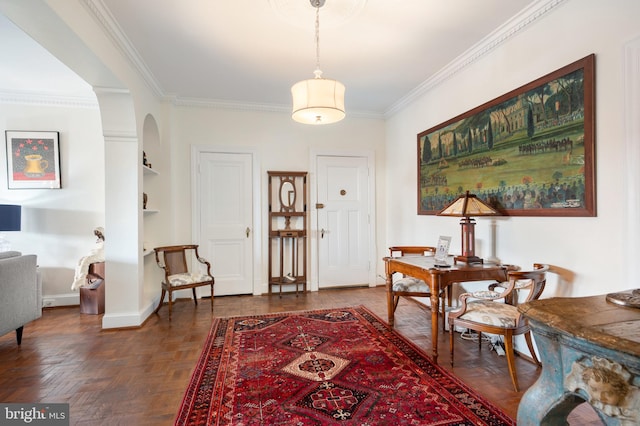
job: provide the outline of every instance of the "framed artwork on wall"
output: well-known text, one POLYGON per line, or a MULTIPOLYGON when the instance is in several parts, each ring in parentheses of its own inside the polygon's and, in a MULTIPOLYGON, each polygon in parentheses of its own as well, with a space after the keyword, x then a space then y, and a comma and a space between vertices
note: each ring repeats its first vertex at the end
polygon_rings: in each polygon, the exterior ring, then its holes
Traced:
POLYGON ((458 196, 469 190, 504 215, 515 216, 596 216, 595 172, 595 55, 590 55, 555 71, 417 135, 418 214, 435 215, 458 196))
POLYGON ((61 189, 59 150, 59 133, 54 131, 6 131, 7 172, 8 184, 8 189, 61 189))

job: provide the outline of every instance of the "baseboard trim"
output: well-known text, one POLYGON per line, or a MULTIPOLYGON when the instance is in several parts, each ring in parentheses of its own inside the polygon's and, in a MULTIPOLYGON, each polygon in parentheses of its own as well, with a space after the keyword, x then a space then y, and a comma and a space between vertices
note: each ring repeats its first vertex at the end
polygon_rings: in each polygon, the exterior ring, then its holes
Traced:
POLYGON ((159 301, 159 297, 158 297, 147 304, 143 310, 139 312, 123 313, 111 314, 105 313, 102 320, 102 328, 105 329, 134 328, 140 328, 153 312, 156 306, 159 301))
POLYGON ((42 295, 42 307, 44 308, 64 306, 79 306, 80 300, 79 293, 71 293, 51 295, 42 295))
POLYGON ((109 314, 105 313, 102 320, 102 329, 135 328, 140 327, 143 321, 141 313, 131 313, 109 314))

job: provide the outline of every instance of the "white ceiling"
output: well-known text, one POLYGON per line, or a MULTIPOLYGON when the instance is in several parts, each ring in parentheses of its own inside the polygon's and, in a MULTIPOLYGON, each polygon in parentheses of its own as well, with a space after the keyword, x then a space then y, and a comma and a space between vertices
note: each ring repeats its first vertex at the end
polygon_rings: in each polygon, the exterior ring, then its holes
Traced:
POLYGON ((0 90, 6 93, 11 92, 18 93, 75 96, 83 96, 92 95, 91 87, 63 64, 0 13, 0 57, 4 59, 0 63, 0 90))
MULTIPOLYGON (((119 35, 126 50, 132 53, 150 84, 162 96, 176 97, 184 101, 204 101, 290 108, 290 87, 295 82, 312 77, 315 66, 315 10, 307 0, 277 0, 285 6, 277 9, 275 0, 90 0, 109 16, 110 30, 119 35)), ((540 0, 326 0, 326 5, 320 9, 320 64, 325 77, 340 80, 346 87, 346 109, 364 113, 383 114, 445 66, 483 40, 525 9, 540 0)), ((0 44, 0 53, 5 60, 0 68, 0 90, 40 89, 45 92, 86 90, 86 85, 74 83, 73 74, 51 57, 42 62, 46 52, 0 15, 0 39, 13 41, 0 44), (53 73, 57 84, 51 88, 53 73)))

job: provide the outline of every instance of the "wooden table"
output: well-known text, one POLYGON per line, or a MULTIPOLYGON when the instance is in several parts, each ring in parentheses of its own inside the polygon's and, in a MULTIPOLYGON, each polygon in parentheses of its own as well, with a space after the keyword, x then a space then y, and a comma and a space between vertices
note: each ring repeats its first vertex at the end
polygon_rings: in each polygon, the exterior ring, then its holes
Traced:
POLYGON ((601 419, 608 425, 640 425, 640 309, 617 305, 606 301, 605 295, 576 298, 560 298, 540 299, 517 307, 528 320, 535 338, 541 357, 543 369, 537 381, 524 395, 519 405, 517 417, 517 425, 549 425, 564 424, 567 416, 577 405, 586 401, 597 411, 601 419))
POLYGON ((442 290, 446 289, 454 283, 461 282, 490 280, 507 281, 507 273, 510 267, 506 265, 484 264, 475 264, 455 263, 446 268, 442 267, 436 267, 434 257, 430 256, 406 256, 402 257, 385 257, 387 298, 388 308, 388 321, 390 326, 394 325, 392 285, 392 277, 394 273, 400 273, 423 280, 430 288, 432 339, 432 359, 437 364, 438 350, 438 336, 439 296, 442 290))

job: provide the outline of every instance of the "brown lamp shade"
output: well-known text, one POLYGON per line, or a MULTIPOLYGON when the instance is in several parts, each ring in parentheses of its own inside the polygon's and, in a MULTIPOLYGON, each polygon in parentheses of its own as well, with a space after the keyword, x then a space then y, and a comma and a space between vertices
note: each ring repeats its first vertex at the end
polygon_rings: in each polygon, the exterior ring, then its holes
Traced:
POLYGON ((485 203, 474 194, 470 194, 468 190, 465 194, 458 197, 450 204, 436 215, 445 216, 465 217, 476 216, 484 216, 499 215, 499 212, 485 203))
POLYGON ((468 190, 465 194, 460 196, 436 215, 447 216, 462 217, 461 222, 462 255, 454 258, 457 261, 461 261, 467 263, 483 263, 482 259, 475 255, 475 220, 470 216, 486 216, 499 215, 499 212, 479 199, 476 195, 470 194, 468 190))

